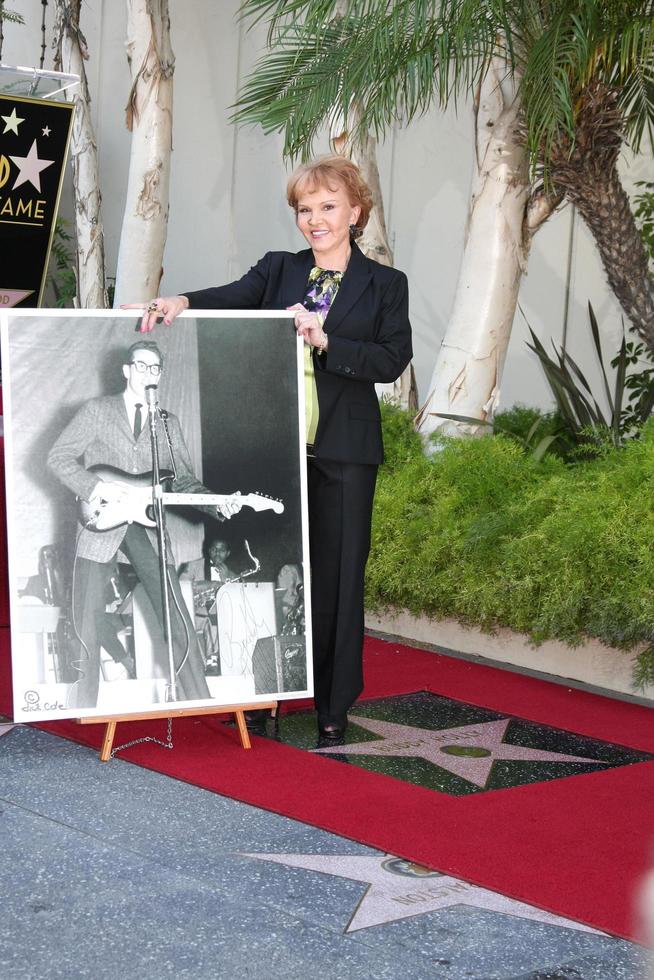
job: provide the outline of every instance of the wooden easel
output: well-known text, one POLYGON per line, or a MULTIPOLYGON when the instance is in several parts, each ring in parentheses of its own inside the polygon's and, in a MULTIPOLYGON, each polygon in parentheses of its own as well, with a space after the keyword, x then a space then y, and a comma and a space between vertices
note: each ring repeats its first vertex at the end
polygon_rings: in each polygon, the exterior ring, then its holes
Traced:
POLYGON ((110 759, 115 735, 116 725, 120 722, 144 720, 163 718, 175 718, 202 715, 217 714, 234 714, 243 749, 251 749, 251 744, 245 718, 244 712, 248 711, 277 709, 279 702, 271 701, 225 706, 211 706, 174 710, 169 708, 152 712, 105 716, 90 716, 76 719, 77 724, 106 724, 105 732, 99 757, 101 762, 105 762, 110 759))

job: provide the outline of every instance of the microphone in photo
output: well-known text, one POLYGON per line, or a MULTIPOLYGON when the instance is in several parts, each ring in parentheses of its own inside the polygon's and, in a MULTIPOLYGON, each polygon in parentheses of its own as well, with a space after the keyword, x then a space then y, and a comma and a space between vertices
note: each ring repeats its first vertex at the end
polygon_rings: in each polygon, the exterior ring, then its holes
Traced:
POLYGON ((145 398, 149 413, 153 414, 158 406, 157 391, 158 385, 153 384, 145 385, 145 398))

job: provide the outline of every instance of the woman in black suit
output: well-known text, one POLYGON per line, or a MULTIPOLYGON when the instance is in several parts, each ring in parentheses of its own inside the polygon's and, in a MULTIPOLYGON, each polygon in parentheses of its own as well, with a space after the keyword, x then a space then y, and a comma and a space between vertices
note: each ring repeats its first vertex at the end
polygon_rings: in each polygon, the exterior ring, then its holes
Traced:
POLYGON ((295 309, 295 327, 305 342, 305 375, 313 403, 307 409, 309 511, 315 702, 318 714, 319 748, 343 744, 348 710, 362 691, 363 601, 365 567, 369 551, 372 508, 377 469, 383 458, 380 413, 374 383, 395 381, 412 358, 406 275, 363 256, 355 241, 367 223, 372 206, 372 197, 356 166, 345 157, 330 156, 299 167, 289 179, 287 197, 309 249, 297 253, 269 252, 237 282, 151 301, 140 328, 147 333, 161 316, 167 324, 185 309, 295 309))

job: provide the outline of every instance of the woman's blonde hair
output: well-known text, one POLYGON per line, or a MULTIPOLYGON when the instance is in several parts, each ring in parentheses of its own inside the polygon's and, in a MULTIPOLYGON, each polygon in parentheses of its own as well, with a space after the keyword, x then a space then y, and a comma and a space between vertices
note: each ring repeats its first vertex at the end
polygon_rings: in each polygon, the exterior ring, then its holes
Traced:
POLYGON ((333 190, 334 181, 344 186, 351 206, 360 208, 360 214, 356 223, 356 231, 353 237, 359 237, 366 225, 373 205, 372 194, 368 186, 365 182, 357 165, 345 156, 335 154, 321 157, 316 160, 299 166, 289 178, 287 186, 287 201, 297 214, 299 197, 303 189, 313 189, 323 186, 333 190))

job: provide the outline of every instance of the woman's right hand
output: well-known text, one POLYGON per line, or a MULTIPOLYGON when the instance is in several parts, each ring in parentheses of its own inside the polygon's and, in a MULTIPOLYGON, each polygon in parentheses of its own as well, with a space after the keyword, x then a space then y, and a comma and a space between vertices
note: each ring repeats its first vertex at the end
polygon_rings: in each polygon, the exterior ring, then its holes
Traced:
MULTIPOLYGON (((178 315, 189 308, 189 300, 184 294, 171 297, 158 297, 152 300, 147 306, 141 322, 140 332, 146 333, 152 331, 158 319, 163 318, 163 322, 167 325, 171 324, 178 315)), ((138 302, 137 304, 121 304, 121 309, 142 309, 146 305, 138 302)))

